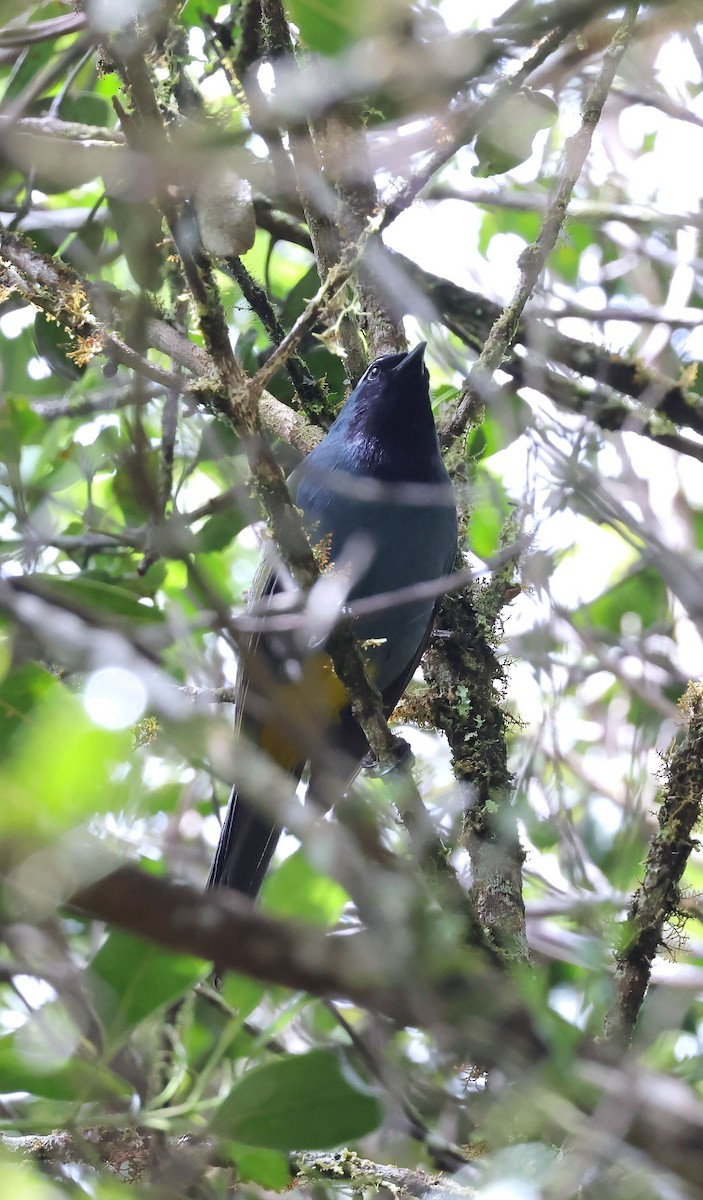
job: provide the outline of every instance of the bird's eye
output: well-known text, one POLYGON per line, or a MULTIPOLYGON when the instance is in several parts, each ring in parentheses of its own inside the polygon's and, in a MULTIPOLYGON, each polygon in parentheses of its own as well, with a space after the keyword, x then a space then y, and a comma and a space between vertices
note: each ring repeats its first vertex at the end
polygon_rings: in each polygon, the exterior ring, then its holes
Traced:
POLYGON ((368 374, 368 378, 373 378, 379 375, 379 367, 376 365, 369 367, 368 374))

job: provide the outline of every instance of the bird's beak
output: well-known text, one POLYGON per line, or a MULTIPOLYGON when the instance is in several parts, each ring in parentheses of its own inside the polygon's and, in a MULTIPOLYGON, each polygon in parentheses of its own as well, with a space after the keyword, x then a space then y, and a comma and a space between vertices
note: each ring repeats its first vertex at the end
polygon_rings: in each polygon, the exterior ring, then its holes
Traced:
POLYGON ((426 342, 421 342, 411 351, 406 355, 394 370, 394 373, 411 373, 415 371, 422 373, 424 362, 424 354, 427 344, 426 342))

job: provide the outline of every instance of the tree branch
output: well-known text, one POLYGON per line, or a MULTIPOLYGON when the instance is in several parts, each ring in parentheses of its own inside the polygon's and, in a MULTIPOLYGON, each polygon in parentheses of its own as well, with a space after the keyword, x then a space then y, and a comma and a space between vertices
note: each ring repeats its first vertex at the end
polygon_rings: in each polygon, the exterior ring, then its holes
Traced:
MULTIPOLYGON (((703 229, 703 215, 695 212, 679 213, 666 213, 645 205, 574 199, 569 201, 569 220, 600 226, 610 221, 616 221, 635 227, 641 226, 647 229, 677 231, 686 226, 703 229)), ((494 208, 520 212, 545 212, 549 204, 549 197, 541 193, 504 190, 497 190, 494 184, 483 185, 478 181, 467 187, 460 187, 454 184, 437 181, 424 188, 422 195, 423 202, 439 202, 446 199, 458 200, 490 209, 494 208)))
POLYGON ((499 624, 500 608, 511 595, 512 563, 486 583, 469 586, 461 596, 447 596, 439 611, 438 626, 445 636, 432 642, 426 656, 424 671, 430 690, 429 708, 433 725, 445 732, 452 754, 452 766, 464 798, 463 837, 472 865, 471 898, 483 927, 505 965, 528 960, 521 868, 524 860, 511 798, 512 779, 507 766, 507 718, 503 708, 505 672, 495 652, 493 631, 499 624))
MULTIPOLYGON (((703 435, 703 404, 695 391, 637 360, 630 361, 599 346, 565 335, 540 319, 532 319, 530 311, 518 324, 515 340, 525 347, 528 362, 536 360, 540 372, 544 362, 558 362, 578 374, 641 402, 644 413, 655 411, 678 425, 688 426, 703 435)), ((502 311, 494 302, 423 269, 394 251, 392 258, 421 293, 433 302, 443 323, 469 347, 479 352, 502 311)), ((610 398, 598 402, 603 393, 577 385, 582 391, 570 390, 568 407, 585 415, 607 429, 611 428, 612 411, 610 398)), ((526 362, 508 350, 500 367, 522 381, 525 377, 526 362)), ((408 311, 415 311, 411 289, 406 289, 408 311)), ((564 403, 563 397, 556 393, 555 402, 564 403)))
POLYGON ((506 352, 515 339, 523 311, 544 268, 547 259, 554 247, 567 215, 568 204, 590 149, 593 136, 617 69, 631 38, 639 7, 637 3, 627 5, 625 18, 617 30, 606 53, 599 75, 583 106, 581 127, 565 144, 560 181, 543 221, 537 240, 520 255, 521 278, 513 299, 493 325, 477 361, 472 368, 459 396, 454 414, 443 431, 441 442, 445 447, 463 433, 489 393, 494 372, 500 366, 506 352))
MULTIPOLYGON (((189 394, 194 401, 220 414, 225 406, 225 398, 216 375, 215 365, 209 353, 184 337, 163 319, 154 316, 146 320, 146 336, 150 346, 166 354, 197 377, 197 383, 153 363, 126 343, 120 333, 110 329, 95 313, 108 307, 110 319, 116 317, 117 305, 112 294, 107 295, 59 260, 42 254, 21 236, 0 230, 0 288, 19 293, 27 302, 41 308, 63 326, 88 358, 106 352, 112 360, 127 367, 168 391, 189 394)), ((259 411, 262 424, 271 433, 307 453, 321 439, 320 431, 309 425, 303 416, 277 400, 261 388, 259 411)), ((93 397, 75 401, 75 412, 70 401, 55 402, 55 410, 48 409, 46 416, 83 415, 103 409, 91 408, 93 397)), ((123 396, 115 405, 126 406, 130 402, 123 396)))
POLYGON ((387 930, 334 937, 309 926, 265 916, 244 897, 222 891, 206 893, 156 877, 131 866, 121 866, 108 875, 78 889, 67 902, 70 910, 132 931, 175 952, 189 953, 217 964, 219 969, 240 971, 266 982, 306 991, 314 995, 345 998, 387 1016, 401 1024, 440 1030, 455 1046, 485 1062, 508 1064, 518 1058, 540 1059, 543 1045, 532 1026, 532 1019, 509 980, 481 956, 465 952, 461 962, 443 938, 445 949, 440 953, 433 930, 413 931, 421 940, 399 938, 394 950, 387 943, 387 930))
POLYGON ((568 32, 566 28, 559 25, 544 37, 537 47, 512 75, 496 84, 487 98, 458 105, 451 115, 448 128, 442 127, 440 144, 428 160, 407 182, 402 185, 384 207, 382 230, 387 229, 397 217, 410 206, 442 167, 446 165, 461 147, 469 143, 505 102, 507 98, 520 89, 532 74, 562 43, 568 32))
POLYGON ((428 1198, 436 1194, 447 1200, 471 1200, 477 1195, 474 1188, 461 1185, 442 1174, 431 1175, 421 1169, 413 1169, 378 1163, 360 1157, 356 1152, 345 1149, 331 1153, 308 1152, 296 1154, 293 1158, 293 1167, 301 1183, 324 1182, 328 1188, 339 1188, 359 1194, 368 1188, 386 1191, 393 1196, 397 1195, 428 1198))
POLYGON ((657 952, 664 944, 664 928, 673 921, 683 923, 686 914, 681 908, 680 884, 689 857, 696 844, 691 835, 703 809, 703 685, 691 683, 678 705, 688 725, 683 740, 665 759, 662 802, 658 816, 659 829, 651 843, 647 857, 643 882, 633 896, 623 931, 623 945, 617 952, 615 992, 606 1022, 605 1033, 609 1039, 626 1044, 630 1042, 649 983, 652 963, 657 952))

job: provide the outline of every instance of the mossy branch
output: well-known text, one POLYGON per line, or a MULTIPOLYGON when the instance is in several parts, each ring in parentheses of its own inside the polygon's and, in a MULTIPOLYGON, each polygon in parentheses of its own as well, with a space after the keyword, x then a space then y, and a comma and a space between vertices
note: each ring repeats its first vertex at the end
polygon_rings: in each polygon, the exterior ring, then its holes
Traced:
POLYGON ((434 639, 425 659, 424 672, 431 689, 430 708, 434 725, 445 732, 451 750, 454 773, 465 795, 463 838, 472 866, 471 898, 483 928, 505 964, 528 959, 522 895, 522 864, 524 859, 511 800, 512 780, 507 765, 507 718, 502 701, 506 675, 494 648, 500 608, 513 593, 510 578, 513 569, 509 566, 489 583, 476 583, 459 596, 447 596, 441 606, 438 621, 441 636, 434 639))
POLYGON ((681 882, 688 859, 696 844, 692 832, 700 818, 703 805, 703 683, 690 683, 678 707, 688 725, 682 741, 666 756, 663 773, 662 802, 658 816, 658 830, 652 840, 646 860, 643 882, 634 893, 623 931, 623 944, 617 953, 614 997, 606 1022, 605 1033, 608 1038, 626 1044, 631 1040, 649 983, 654 956, 664 945, 665 930, 672 921, 681 921, 685 918, 681 906, 681 882))

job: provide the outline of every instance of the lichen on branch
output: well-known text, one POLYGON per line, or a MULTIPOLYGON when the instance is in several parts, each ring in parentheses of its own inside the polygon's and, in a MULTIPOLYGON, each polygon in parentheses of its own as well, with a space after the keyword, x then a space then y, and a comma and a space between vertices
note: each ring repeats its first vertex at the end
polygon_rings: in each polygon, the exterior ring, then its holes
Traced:
POLYGON ((634 893, 622 931, 622 942, 617 952, 614 996, 606 1022, 605 1033, 608 1038, 626 1044, 631 1040, 649 983, 653 960, 660 949, 665 948, 666 928, 685 919, 681 904, 681 883, 688 859, 696 845, 692 832, 700 819, 703 802, 703 682, 691 682, 679 702, 679 710, 686 724, 686 731, 681 741, 665 756, 662 772, 662 801, 658 816, 658 830, 652 839, 646 861, 643 881, 634 893))

